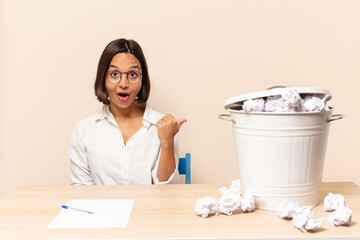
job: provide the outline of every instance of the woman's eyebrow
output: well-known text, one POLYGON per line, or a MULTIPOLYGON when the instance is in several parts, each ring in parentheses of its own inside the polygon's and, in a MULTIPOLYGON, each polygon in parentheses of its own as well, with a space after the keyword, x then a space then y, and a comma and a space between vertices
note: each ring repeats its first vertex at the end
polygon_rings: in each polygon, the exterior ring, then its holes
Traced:
POLYGON ((119 68, 117 66, 113 65, 109 65, 109 69, 110 67, 119 68))
POLYGON ((132 68, 136 68, 140 70, 140 67, 138 65, 134 65, 134 66, 129 67, 132 68))
MULTIPOLYGON (((137 65, 133 65, 135 66, 130 66, 130 68, 136 68, 140 70, 140 67, 137 65)), ((110 67, 119 68, 118 66, 114 65, 109 65, 109 69, 110 67)))

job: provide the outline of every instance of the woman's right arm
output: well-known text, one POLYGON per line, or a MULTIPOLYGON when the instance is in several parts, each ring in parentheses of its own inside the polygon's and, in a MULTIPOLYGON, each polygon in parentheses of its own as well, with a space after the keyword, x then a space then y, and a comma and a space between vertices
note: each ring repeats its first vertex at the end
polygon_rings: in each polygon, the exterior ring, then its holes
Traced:
POLYGON ((68 154, 70 158, 70 169, 71 185, 94 185, 94 182, 91 176, 90 168, 89 167, 86 156, 86 151, 84 145, 83 132, 83 128, 79 123, 75 128, 73 132, 68 150, 68 154))

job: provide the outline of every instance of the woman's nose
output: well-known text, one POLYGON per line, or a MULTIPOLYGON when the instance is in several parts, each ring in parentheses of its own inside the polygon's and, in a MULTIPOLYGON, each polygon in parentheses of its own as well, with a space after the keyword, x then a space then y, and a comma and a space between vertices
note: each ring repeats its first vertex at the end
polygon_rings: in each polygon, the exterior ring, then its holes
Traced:
POLYGON ((125 74, 123 74, 120 76, 119 87, 124 88, 128 87, 129 84, 127 80, 127 75, 125 74))

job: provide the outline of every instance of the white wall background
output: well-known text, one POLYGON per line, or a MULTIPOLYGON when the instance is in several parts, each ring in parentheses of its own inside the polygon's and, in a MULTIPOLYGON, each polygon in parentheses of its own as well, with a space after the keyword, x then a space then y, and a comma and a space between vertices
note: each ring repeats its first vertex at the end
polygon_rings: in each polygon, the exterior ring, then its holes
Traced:
POLYGON ((262 90, 274 85, 322 87, 331 91, 333 98, 329 104, 335 108, 335 112, 345 114, 346 118, 331 125, 324 171, 323 181, 353 181, 360 185, 359 115, 357 104, 359 92, 360 67, 360 1, 299 1, 276 0, 262 1, 201 0, 196 1, 184 0, 91 1, 79 0, 0 0, 0 197, 20 185, 69 184, 69 161, 66 151, 74 125, 83 118, 97 112, 100 106, 93 92, 93 86, 98 60, 103 49, 112 40, 123 37, 137 40, 142 47, 147 58, 152 84, 150 103, 156 110, 176 116, 189 118, 179 134, 180 153, 192 152, 192 183, 228 183, 237 177, 235 150, 230 124, 217 118, 218 114, 226 112, 223 107, 224 101, 233 96, 249 92, 262 90))

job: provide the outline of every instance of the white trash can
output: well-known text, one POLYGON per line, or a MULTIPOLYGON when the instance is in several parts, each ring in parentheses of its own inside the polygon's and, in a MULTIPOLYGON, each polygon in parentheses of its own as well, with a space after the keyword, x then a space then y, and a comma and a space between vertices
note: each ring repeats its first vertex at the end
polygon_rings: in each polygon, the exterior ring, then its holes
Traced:
MULTIPOLYGON (((330 122, 342 118, 342 115, 332 115, 332 110, 317 112, 255 112, 247 113, 243 111, 241 105, 247 99, 279 95, 281 88, 241 95, 230 99, 225 102, 225 109, 229 110, 230 114, 220 114, 219 118, 232 121, 239 175, 242 190, 251 189, 262 196, 256 199, 256 207, 261 209, 274 210, 285 200, 298 202, 300 206, 307 205, 317 206, 319 199, 319 193, 322 177, 330 122)), ((301 94, 310 94, 320 97, 330 93, 326 90, 315 88, 293 88, 301 94)))

